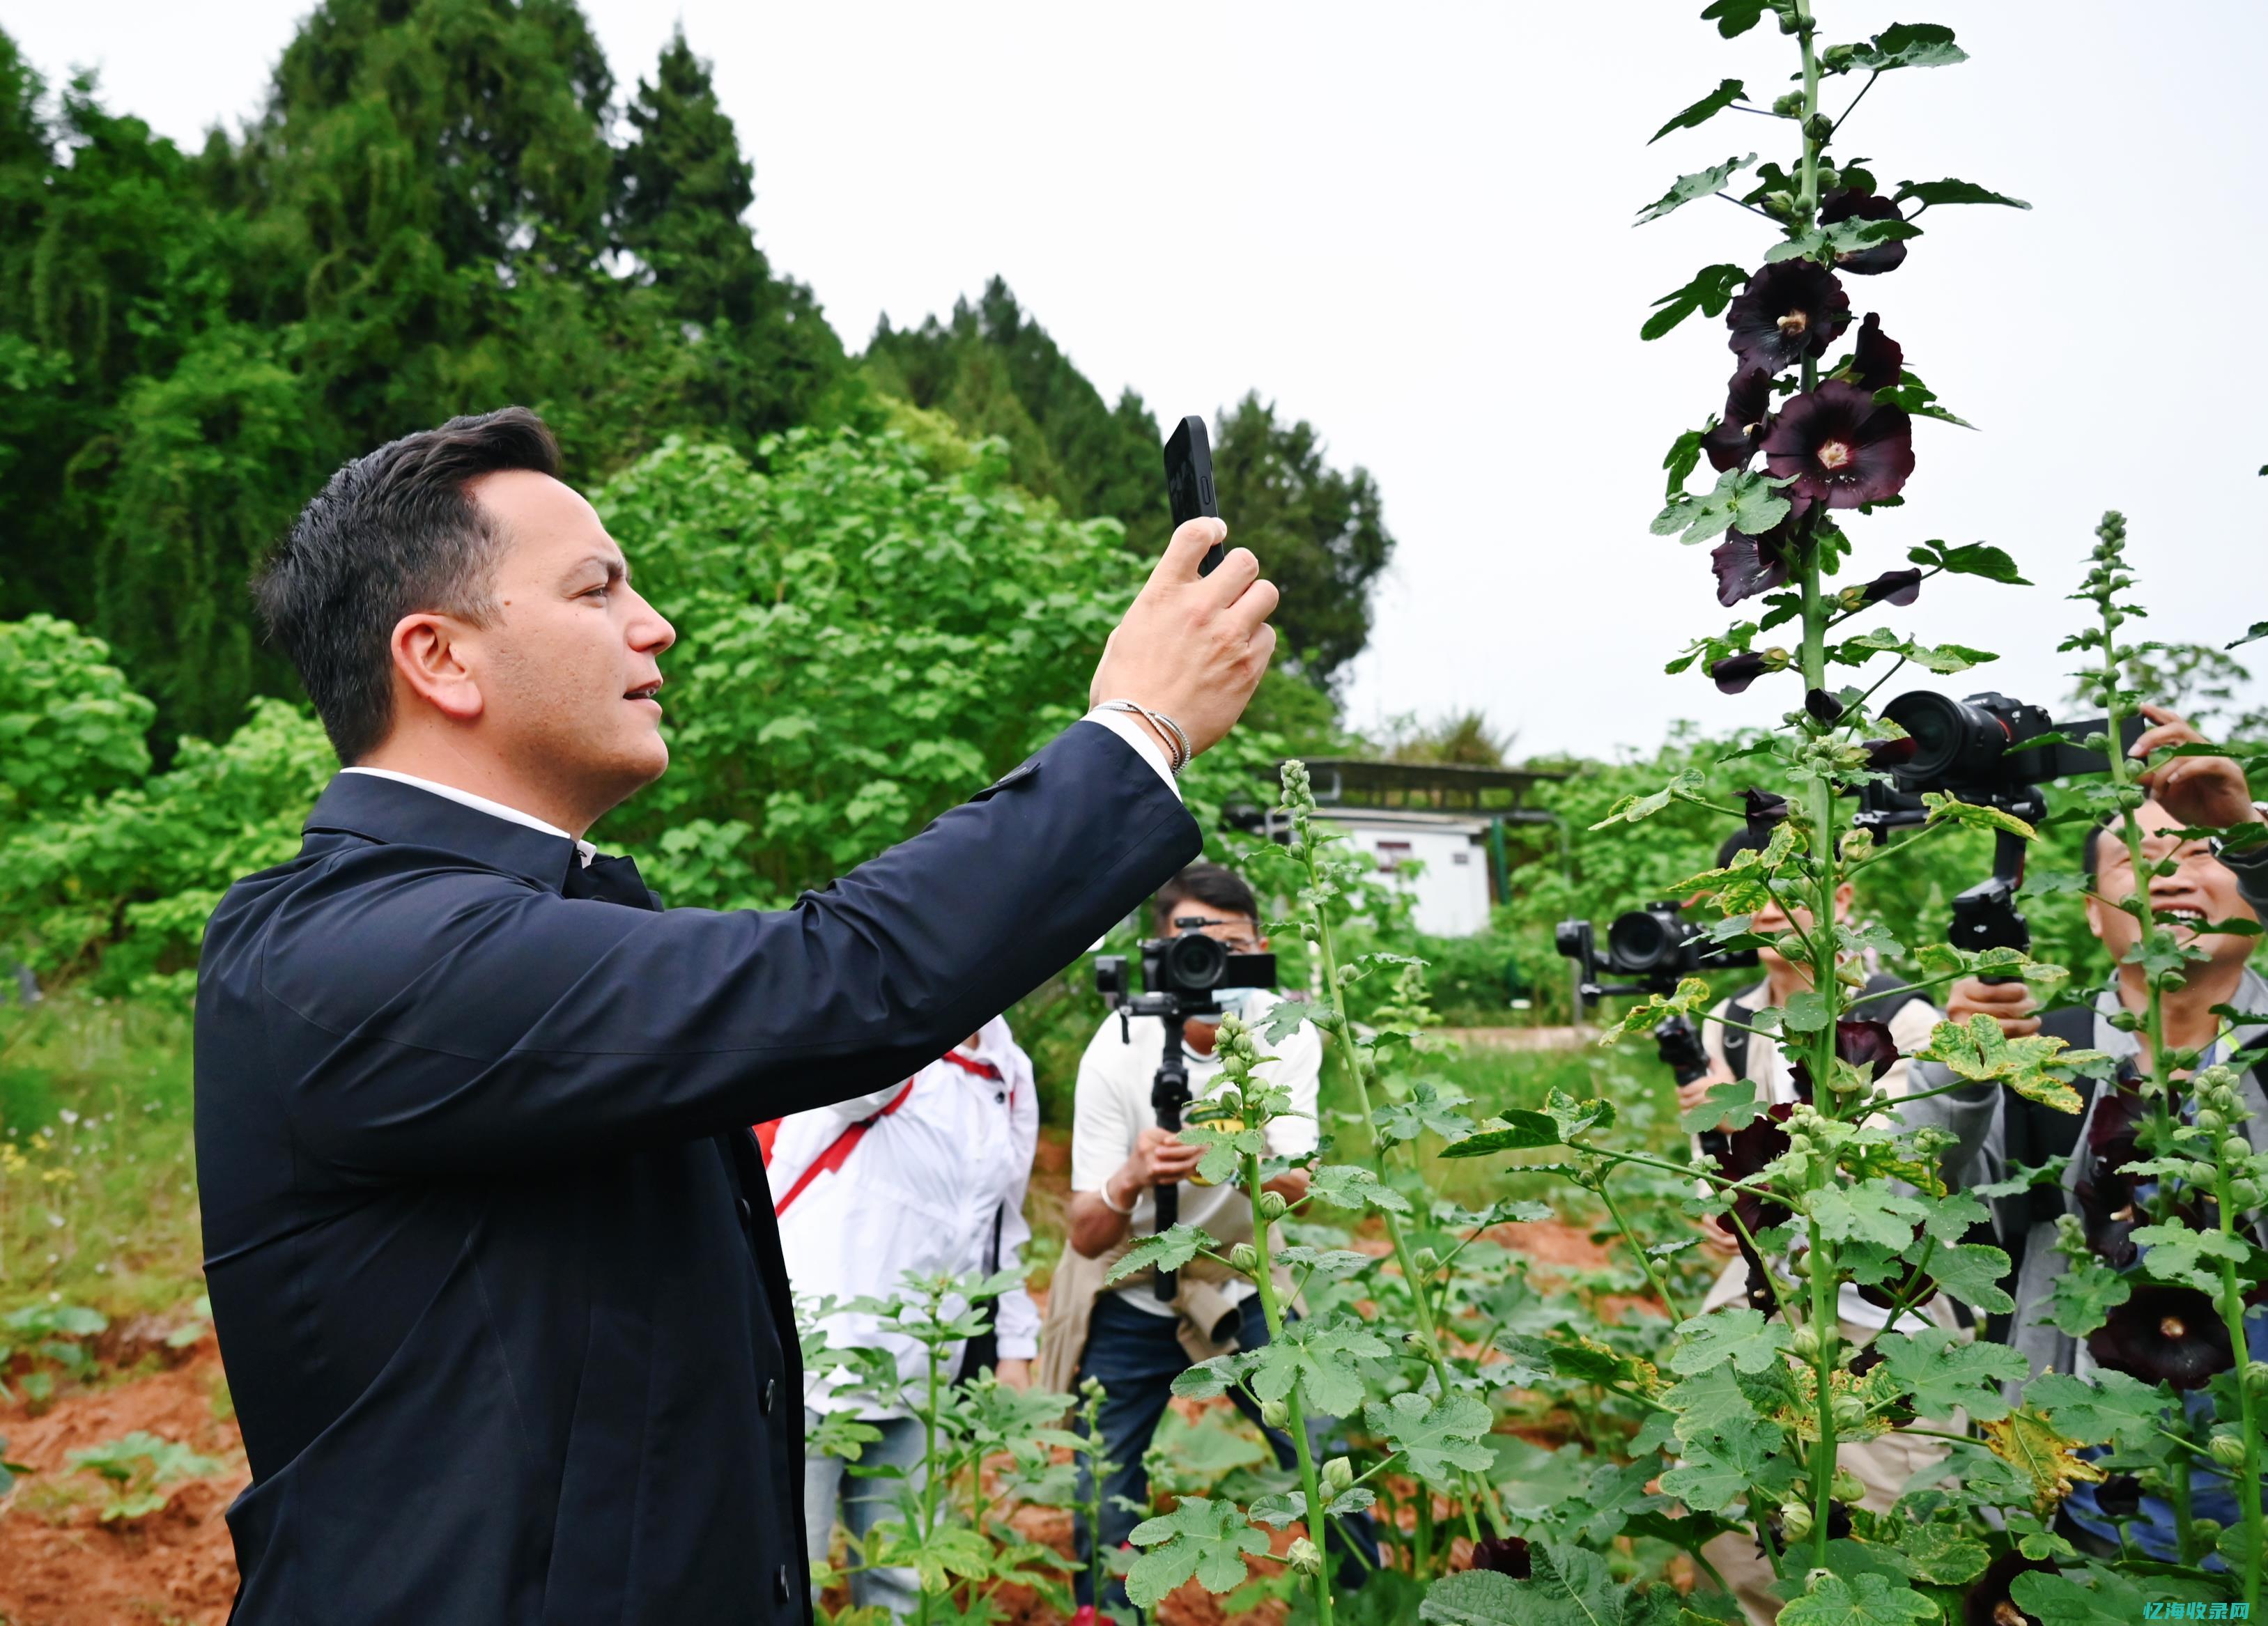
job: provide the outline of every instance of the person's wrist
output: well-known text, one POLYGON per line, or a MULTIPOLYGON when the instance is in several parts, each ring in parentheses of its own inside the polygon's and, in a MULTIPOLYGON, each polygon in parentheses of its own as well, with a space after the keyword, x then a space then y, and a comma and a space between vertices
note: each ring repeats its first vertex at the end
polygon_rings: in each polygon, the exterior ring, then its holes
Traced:
MULTIPOLYGON (((1123 1165, 1121 1169, 1107 1178, 1102 1186, 1100 1195, 1104 1207, 1122 1218, 1130 1218, 1136 1196, 1130 1195, 1122 1205, 1115 1196, 1114 1188, 1128 1171, 1123 1165)), ((1138 1189, 1138 1181, 1135 1185, 1138 1189)))

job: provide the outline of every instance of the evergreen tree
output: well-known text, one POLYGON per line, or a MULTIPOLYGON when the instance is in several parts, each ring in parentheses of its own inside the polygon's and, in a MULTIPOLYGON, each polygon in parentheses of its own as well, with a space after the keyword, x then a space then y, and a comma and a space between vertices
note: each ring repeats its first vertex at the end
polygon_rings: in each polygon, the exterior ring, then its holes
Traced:
POLYGON ((760 436, 806 421, 843 372, 843 348, 805 285, 775 276, 744 219, 754 201, 754 167, 740 151, 733 124, 717 102, 710 64, 693 55, 681 30, 663 51, 653 82, 640 81, 626 113, 636 136, 618 155, 615 221, 619 246, 637 258, 669 314, 688 327, 696 380, 688 399, 707 417, 748 446, 760 436))

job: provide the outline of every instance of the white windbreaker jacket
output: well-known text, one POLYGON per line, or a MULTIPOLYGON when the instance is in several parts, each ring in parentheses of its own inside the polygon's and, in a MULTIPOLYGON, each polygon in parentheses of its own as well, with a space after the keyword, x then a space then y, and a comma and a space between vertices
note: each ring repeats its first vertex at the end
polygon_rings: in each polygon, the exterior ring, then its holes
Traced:
MULTIPOLYGON (((964 1274, 992 1265, 997 1225, 998 1269, 1014 1267, 1031 1233, 1022 1211, 1040 1118, 1032 1065, 1003 1019, 995 1018, 979 1032, 976 1048, 958 1048, 903 1084, 781 1120, 772 1141, 768 1174, 790 1278, 798 1297, 889 1296, 907 1271, 964 1274), (844 1132, 871 1118, 871 1125, 845 1146, 844 1132)), ((891 1349, 909 1384, 925 1376, 926 1355, 912 1339, 878 1331, 873 1316, 842 1312, 823 1323, 832 1344, 891 1349)), ((1020 1285, 998 1299, 994 1314, 1001 1358, 1035 1356, 1040 1317, 1020 1285)), ((835 1374, 814 1368, 806 1374, 806 1404, 820 1411, 857 1407, 867 1415, 887 1415, 865 1403, 834 1398, 835 1374)))

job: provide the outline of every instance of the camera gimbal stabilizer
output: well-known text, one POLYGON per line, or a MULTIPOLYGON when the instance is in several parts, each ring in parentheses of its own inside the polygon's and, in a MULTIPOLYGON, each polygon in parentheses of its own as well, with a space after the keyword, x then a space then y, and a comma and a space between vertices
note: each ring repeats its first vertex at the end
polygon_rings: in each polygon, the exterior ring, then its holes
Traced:
MULTIPOLYGON (((1269 988, 1277 981, 1276 961, 1273 953, 1233 953, 1202 930, 1210 921, 1203 916, 1175 918, 1176 935, 1140 945, 1145 993, 1130 992, 1126 955, 1098 955, 1094 965, 1096 985, 1107 1005, 1119 1015, 1123 1037, 1130 1043, 1130 1019, 1137 1015, 1160 1017, 1163 1032, 1160 1060, 1153 1076, 1152 1103, 1160 1129, 1177 1133, 1192 1099, 1183 1048, 1183 1024, 1191 1018, 1219 1014, 1221 1009, 1214 995, 1219 988, 1269 988)), ((1152 1187, 1157 1232, 1168 1231, 1178 1221, 1178 1183, 1152 1187)), ((1153 1290, 1160 1301, 1173 1301, 1179 1291, 1176 1271, 1157 1270, 1153 1290)))
MULTIPOLYGON (((1581 975, 1578 996, 1586 1012, 1602 998, 1671 993, 1684 976, 1706 970, 1758 964, 1755 950, 1728 951, 1707 944, 1701 929, 1683 918, 1679 903, 1660 902, 1620 916, 1608 927, 1606 956, 1599 955, 1593 923, 1584 920, 1565 921, 1555 929, 1557 951, 1578 963, 1581 975), (1623 984, 1602 982, 1602 971, 1634 979, 1623 984)), ((1652 1030, 1659 1058, 1682 1086, 1703 1077, 1711 1066, 1697 1027, 1690 1018, 1680 1012, 1665 1018, 1652 1030)), ((1701 1136, 1704 1150, 1714 1159, 1725 1150, 1723 1131, 1709 1131, 1701 1136)))

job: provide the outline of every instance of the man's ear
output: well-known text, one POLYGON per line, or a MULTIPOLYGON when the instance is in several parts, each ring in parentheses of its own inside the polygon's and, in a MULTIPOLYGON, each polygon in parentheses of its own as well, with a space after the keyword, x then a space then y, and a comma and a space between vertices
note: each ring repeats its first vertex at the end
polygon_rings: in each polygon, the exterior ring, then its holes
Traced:
POLYGON ((1838 920, 1847 916, 1852 907, 1855 896, 1855 889, 1851 882, 1845 881, 1837 886, 1834 897, 1835 910, 1838 920))
POLYGON ((389 649, 395 674, 417 699, 454 722, 471 722, 483 710, 483 699, 460 641, 466 627, 453 617, 432 613, 416 613, 401 619, 392 632, 389 649))

